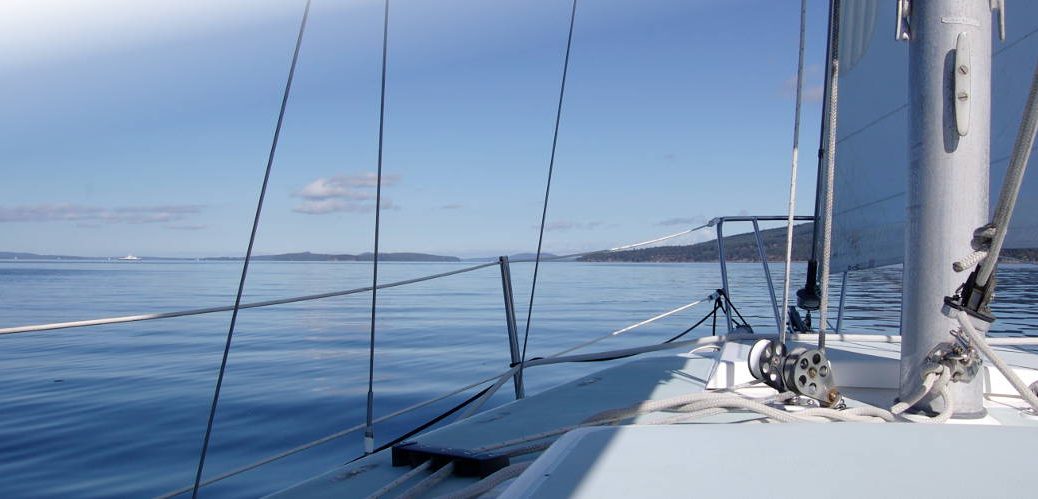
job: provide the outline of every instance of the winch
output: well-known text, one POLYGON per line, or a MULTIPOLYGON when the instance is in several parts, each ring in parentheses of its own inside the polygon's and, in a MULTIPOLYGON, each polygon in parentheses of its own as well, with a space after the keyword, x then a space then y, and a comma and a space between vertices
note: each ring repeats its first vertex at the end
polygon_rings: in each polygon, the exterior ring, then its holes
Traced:
POLYGON ((790 351, 785 345, 776 340, 761 339, 754 344, 748 356, 748 367, 754 377, 781 392, 790 391, 817 401, 824 407, 830 407, 838 404, 843 399, 835 384, 831 363, 822 349, 811 349, 804 347, 797 347, 790 351))

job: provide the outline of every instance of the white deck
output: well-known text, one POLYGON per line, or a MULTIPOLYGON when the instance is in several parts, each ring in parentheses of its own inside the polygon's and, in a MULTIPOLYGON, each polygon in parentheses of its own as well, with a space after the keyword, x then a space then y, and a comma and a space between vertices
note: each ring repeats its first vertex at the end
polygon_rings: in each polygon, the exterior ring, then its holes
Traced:
MULTIPOLYGON (((757 414, 734 412, 704 418, 680 425, 579 430, 566 435, 544 453, 513 458, 511 463, 539 459, 517 479, 507 482, 486 496, 495 496, 514 483, 508 494, 521 497, 524 490, 542 490, 537 496, 582 495, 586 497, 627 496, 633 494, 611 486, 608 477, 625 469, 623 479, 637 483, 668 479, 673 483, 639 493, 682 493, 701 486, 720 469, 736 470, 742 476, 750 465, 770 469, 767 481, 776 479, 794 459, 816 459, 819 445, 832 450, 832 457, 858 464, 841 468, 847 473, 876 476, 873 467, 890 464, 875 458, 880 449, 911 440, 907 453, 923 454, 921 446, 941 440, 944 434, 998 460, 1021 459, 1038 441, 1038 420, 1022 411, 1024 404, 998 372, 985 363, 987 418, 952 422, 961 424, 1021 427, 1010 429, 988 428, 986 433, 964 433, 937 426, 909 424, 835 424, 704 426, 711 423, 734 423, 761 419, 757 414), (531 481, 545 466, 582 467, 586 472, 565 471, 563 480, 531 481), (813 441, 810 457, 801 457, 781 444, 802 444, 813 441), (768 457, 753 454, 751 442, 759 440, 768 457), (858 440, 886 443, 872 447, 859 446, 858 440), (560 455, 574 456, 575 461, 567 463, 558 460, 560 455), (566 445, 582 451, 576 453, 559 450, 566 445), (601 464, 608 473, 591 472, 601 464), (898 429, 858 429, 862 427, 894 427, 898 429), (602 450, 596 454, 586 451, 597 445, 602 450), (647 466, 657 471, 640 476, 647 466), (604 438, 614 442, 607 446, 599 445, 604 438), (661 447, 645 446, 658 439, 661 447), (631 468, 631 458, 642 464, 631 468), (677 445, 661 445, 665 441, 674 441, 677 445), (702 476, 694 482, 685 477, 702 476), (802 426, 798 431, 783 427, 802 426), (579 436, 591 439, 581 444, 579 436)), ((749 346, 730 343, 720 352, 643 358, 618 365, 516 402, 509 403, 412 439, 426 445, 470 449, 575 424, 601 411, 745 382, 750 379, 744 356, 749 346)), ((897 394, 898 373, 897 344, 831 342, 828 349, 837 382, 851 406, 864 402, 889 408, 897 394)), ((388 450, 331 471, 274 495, 278 497, 366 497, 411 469, 407 467, 393 467, 388 450)), ((1015 366, 1026 383, 1038 380, 1038 356, 1010 349, 1000 349, 1003 359, 1015 366)), ((816 487, 829 465, 808 463, 797 496, 830 495, 831 490, 816 487)), ((460 489, 479 481, 474 478, 450 477, 422 496, 433 497, 460 489)), ((940 490, 952 491, 954 496, 969 495, 970 488, 959 487, 951 469, 940 487, 924 489, 934 494, 940 490)), ((400 485, 385 497, 396 497, 429 475, 425 472, 400 485)), ((770 388, 756 387, 741 391, 754 397, 775 393, 770 388)), ((658 414, 634 418, 633 425, 659 418, 658 414)), ((830 478, 841 476, 838 468, 830 478)))

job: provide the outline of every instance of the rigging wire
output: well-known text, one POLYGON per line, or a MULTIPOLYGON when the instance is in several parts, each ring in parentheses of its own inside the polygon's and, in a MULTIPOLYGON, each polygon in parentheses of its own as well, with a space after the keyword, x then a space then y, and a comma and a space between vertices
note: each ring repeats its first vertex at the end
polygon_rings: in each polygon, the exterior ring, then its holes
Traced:
POLYGON ((781 319, 778 333, 780 337, 780 343, 785 343, 787 326, 786 327, 790 289, 795 208, 796 204, 798 161, 801 115, 804 67, 804 59, 806 32, 806 22, 807 0, 801 0, 800 19, 800 30, 798 54, 798 62, 796 86, 795 112, 791 168, 791 174, 786 236, 786 255, 784 269, 784 284, 781 311, 781 319))
POLYGON ((380 104, 378 142, 374 236, 371 313, 369 344, 368 388, 366 410, 366 423, 364 435, 364 447, 366 455, 372 453, 374 449, 373 402, 373 385, 376 321, 380 223, 381 196, 383 161, 384 122, 385 112, 387 60, 389 13, 389 0, 384 0, 384 9, 383 38, 382 50, 380 104))
POLYGON ((820 282, 821 292, 819 310, 819 334, 818 349, 824 349, 827 324, 832 229, 835 163, 837 136, 838 98, 838 87, 840 64, 840 0, 834 0, 833 5, 831 35, 831 46, 829 86, 829 111, 827 128, 826 165, 822 238, 822 253, 820 282))
POLYGON ((577 4, 577 0, 573 0, 563 68, 556 114, 548 172, 539 231, 538 245, 535 257, 530 296, 525 327, 522 352, 517 376, 521 379, 525 362, 537 280, 543 245, 543 240, 551 183, 555 161, 560 123, 570 56, 577 4))
POLYGON ((199 459, 192 491, 192 498, 197 497, 198 493, 219 399, 242 297, 266 192, 278 143, 300 50, 312 0, 307 0, 298 33, 270 149, 253 221, 246 253, 243 261, 242 270, 230 321, 212 401, 202 447, 199 454, 199 459))

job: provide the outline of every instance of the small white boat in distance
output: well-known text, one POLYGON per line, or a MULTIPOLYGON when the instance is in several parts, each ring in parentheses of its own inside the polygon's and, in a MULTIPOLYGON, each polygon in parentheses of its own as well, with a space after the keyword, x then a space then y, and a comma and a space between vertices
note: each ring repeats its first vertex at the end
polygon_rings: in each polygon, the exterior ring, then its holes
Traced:
POLYGON ((136 261, 140 260, 140 258, 131 254, 129 254, 126 256, 118 258, 118 260, 123 261, 136 261))

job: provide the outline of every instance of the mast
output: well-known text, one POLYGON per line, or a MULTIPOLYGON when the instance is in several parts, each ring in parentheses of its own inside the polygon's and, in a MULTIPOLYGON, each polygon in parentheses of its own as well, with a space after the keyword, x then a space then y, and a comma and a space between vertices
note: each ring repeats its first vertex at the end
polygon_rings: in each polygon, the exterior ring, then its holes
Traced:
MULTIPOLYGON (((949 331, 959 329, 956 321, 941 313, 943 298, 954 293, 963 279, 953 271, 952 263, 973 251, 970 244, 974 229, 986 223, 988 217, 989 153, 990 145, 992 26, 989 0, 931 0, 910 2, 899 0, 898 36, 909 40, 909 169, 907 191, 907 222, 903 282, 900 396, 905 397, 919 387, 928 356, 939 344, 956 341, 949 331)), ((978 417, 983 415, 982 375, 968 382, 952 383, 956 417, 978 417)), ((914 407, 921 412, 939 410, 944 402, 939 398, 924 399, 914 407)))

